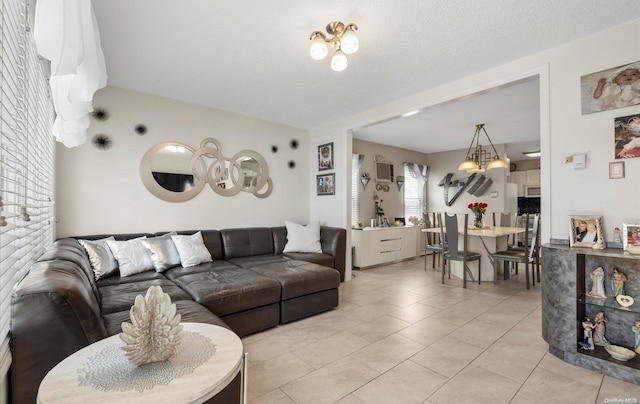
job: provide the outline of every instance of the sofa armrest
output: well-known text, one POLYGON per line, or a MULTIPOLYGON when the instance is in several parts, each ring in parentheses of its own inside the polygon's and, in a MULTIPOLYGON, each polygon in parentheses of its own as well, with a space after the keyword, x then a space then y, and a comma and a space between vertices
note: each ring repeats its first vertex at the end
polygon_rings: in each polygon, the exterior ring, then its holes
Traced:
POLYGON ((324 253, 334 256, 334 267, 340 274, 340 278, 341 282, 344 281, 346 264, 346 230, 341 228, 329 227, 323 226, 321 229, 321 245, 323 253, 324 253))
POLYGON ((39 383, 53 367, 67 356, 90 344, 107 336, 106 328, 101 316, 99 305, 80 267, 72 262, 60 260, 36 262, 27 275, 16 287, 12 294, 10 344, 13 360, 11 367, 12 398, 14 403, 35 403, 39 383))

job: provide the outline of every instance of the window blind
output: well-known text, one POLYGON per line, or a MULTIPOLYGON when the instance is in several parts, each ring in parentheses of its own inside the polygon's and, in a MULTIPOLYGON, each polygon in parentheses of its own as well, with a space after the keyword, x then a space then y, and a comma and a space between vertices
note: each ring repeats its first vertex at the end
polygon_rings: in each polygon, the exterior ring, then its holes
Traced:
POLYGON ((405 181, 404 186, 404 216, 407 221, 412 215, 422 220, 423 214, 425 196, 424 187, 425 182, 421 179, 415 178, 415 174, 412 174, 409 169, 407 163, 403 164, 405 181))
MULTIPOLYGON (((3 0, 0 7, 0 203, 0 358, 8 357, 8 346, 5 342, 9 332, 10 322, 10 299, 13 288, 29 267, 53 240, 54 150, 54 141, 49 132, 53 121, 53 110, 43 66, 36 53, 29 22, 33 18, 24 0, 3 0)), ((0 369, 0 378, 7 370, 0 369)))
POLYGON ((351 224, 354 226, 358 226, 359 222, 361 222, 360 217, 360 191, 359 187, 360 171, 359 166, 360 168, 359 155, 354 153, 352 156, 352 185, 351 208, 351 224))

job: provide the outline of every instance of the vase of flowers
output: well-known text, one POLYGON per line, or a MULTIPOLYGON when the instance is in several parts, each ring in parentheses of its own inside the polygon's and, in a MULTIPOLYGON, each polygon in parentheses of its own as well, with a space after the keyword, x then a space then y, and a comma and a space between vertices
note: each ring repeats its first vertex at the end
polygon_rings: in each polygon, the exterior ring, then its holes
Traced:
POLYGON ((468 208, 473 212, 474 216, 474 224, 473 224, 475 228, 484 228, 483 217, 484 213, 486 213, 486 209, 488 205, 488 203, 478 202, 468 204, 468 208))
POLYGON ((374 191, 373 197, 375 206, 375 214, 376 218, 377 226, 381 226, 382 222, 382 219, 384 215, 384 211, 382 207, 382 204, 383 200, 379 198, 378 194, 374 191))

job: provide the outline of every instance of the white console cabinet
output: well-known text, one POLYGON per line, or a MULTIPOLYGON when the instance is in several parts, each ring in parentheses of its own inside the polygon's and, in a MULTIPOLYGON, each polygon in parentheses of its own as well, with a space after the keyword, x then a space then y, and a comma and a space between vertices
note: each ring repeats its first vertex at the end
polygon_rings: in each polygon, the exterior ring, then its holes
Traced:
POLYGON ((415 257, 417 256, 417 240, 420 227, 416 226, 408 226, 404 227, 370 228, 359 230, 352 230, 352 244, 354 248, 353 266, 361 269, 368 267, 415 257))

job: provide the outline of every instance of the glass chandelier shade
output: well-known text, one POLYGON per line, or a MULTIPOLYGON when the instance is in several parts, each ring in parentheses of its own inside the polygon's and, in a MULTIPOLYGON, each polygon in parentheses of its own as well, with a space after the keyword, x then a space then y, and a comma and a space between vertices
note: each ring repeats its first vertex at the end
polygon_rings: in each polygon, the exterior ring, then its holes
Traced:
POLYGON ((359 48, 359 40, 355 34, 354 29, 355 25, 351 24, 347 26, 347 27, 340 41, 340 47, 342 51, 346 54, 352 54, 356 52, 359 48))
POLYGON ((334 53, 331 59, 331 68, 335 71, 342 71, 346 69, 348 65, 347 57, 343 51, 339 49, 337 49, 334 53))
POLYGON ((463 171, 471 170, 472 169, 477 168, 477 165, 475 161, 469 156, 467 156, 465 160, 459 165, 458 170, 463 171))
POLYGON ((499 156, 496 154, 491 161, 487 166, 487 169, 492 170, 490 169, 499 168, 507 168, 508 164, 503 160, 499 159, 499 156))
POLYGON ((317 60, 321 60, 325 58, 328 54, 328 49, 326 41, 322 33, 316 31, 312 35, 312 43, 310 49, 310 55, 312 59, 317 60))

